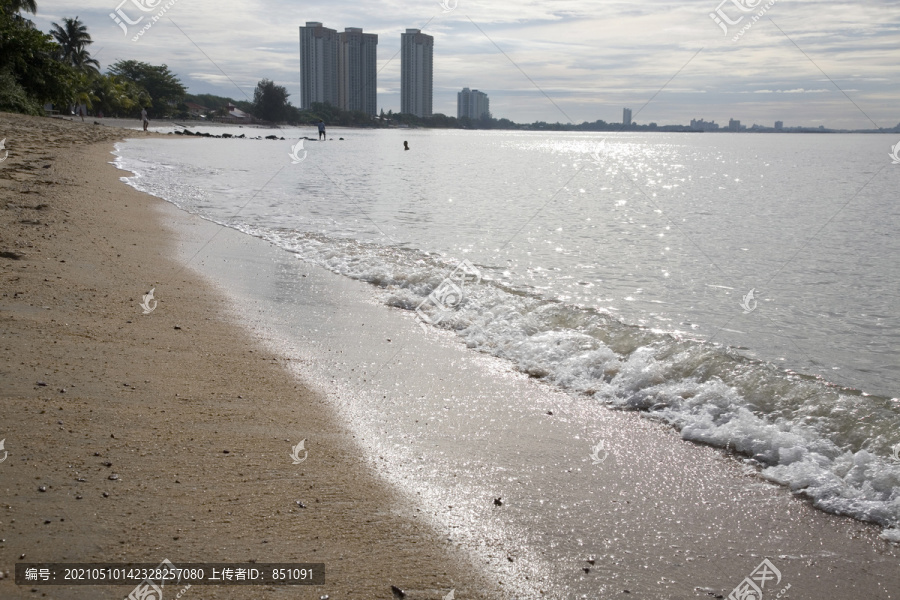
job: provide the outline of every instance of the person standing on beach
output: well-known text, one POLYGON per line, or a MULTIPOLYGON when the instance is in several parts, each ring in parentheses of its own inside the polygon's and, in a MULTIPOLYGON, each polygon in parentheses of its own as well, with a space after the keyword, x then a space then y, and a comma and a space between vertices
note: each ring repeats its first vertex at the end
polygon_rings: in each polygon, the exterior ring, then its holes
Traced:
POLYGON ((405 141, 403 142, 404 146, 404 150, 406 151, 410 150, 409 146, 408 145, 408 141, 405 141))
POLYGON ((324 120, 319 120, 318 127, 319 139, 323 141, 326 137, 325 125, 324 120))
POLYGON ((141 117, 143 125, 143 130, 146 131, 148 130, 149 120, 146 108, 142 108, 141 113, 141 117))

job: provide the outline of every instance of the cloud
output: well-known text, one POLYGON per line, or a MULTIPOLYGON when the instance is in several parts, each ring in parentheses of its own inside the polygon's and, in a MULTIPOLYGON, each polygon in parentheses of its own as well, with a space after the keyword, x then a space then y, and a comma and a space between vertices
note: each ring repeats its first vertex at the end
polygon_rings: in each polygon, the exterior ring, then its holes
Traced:
POLYGON ((782 90, 756 90, 752 92, 742 92, 745 93, 767 94, 776 93, 790 94, 799 93, 828 93, 834 90, 822 89, 810 89, 796 88, 798 89, 782 90))

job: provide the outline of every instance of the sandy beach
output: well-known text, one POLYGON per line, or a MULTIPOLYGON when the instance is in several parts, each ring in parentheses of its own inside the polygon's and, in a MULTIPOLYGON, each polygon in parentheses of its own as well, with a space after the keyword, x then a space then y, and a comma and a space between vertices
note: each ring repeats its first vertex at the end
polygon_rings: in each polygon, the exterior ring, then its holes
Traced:
POLYGON ((139 304, 161 273, 180 268, 171 262, 173 234, 161 228, 154 207, 162 202, 123 185, 111 160, 112 143, 136 132, 53 119, 0 114, 0 137, 5 137, 9 156, 0 166, 2 276, 0 310, 3 326, 2 395, 0 399, 0 436, 9 455, 0 466, 0 568, 1 598, 124 598, 129 587, 24 587, 12 582, 15 562, 188 562, 320 562, 326 565, 325 587, 194 587, 192 598, 392 598, 392 584, 412 598, 440 598, 453 588, 461 598, 497 597, 462 558, 447 549, 427 527, 395 516, 391 492, 373 479, 353 453, 353 441, 323 400, 295 381, 281 361, 223 318, 212 291, 185 270, 177 294, 169 289, 160 315, 143 315, 139 304), (290 449, 308 431, 316 431, 315 465, 292 465, 290 449))
MULTIPOLYGON (((456 598, 575 598, 544 590, 528 576, 550 569, 595 592, 577 598, 724 598, 766 558, 778 566, 780 598, 896 598, 900 593, 900 549, 879 537, 880 527, 819 511, 787 489, 761 481, 751 468, 721 450, 685 442, 669 427, 627 412, 610 411, 587 397, 573 398, 451 341, 436 343, 412 326, 399 330, 389 319, 413 319, 381 305, 355 299, 352 288, 321 302, 318 291, 335 289, 339 276, 304 265, 304 290, 290 289, 291 308, 302 308, 284 322, 322 345, 321 356, 280 351, 234 319, 234 307, 209 280, 241 273, 233 291, 262 314, 266 310, 260 290, 279 273, 287 280, 300 261, 264 242, 189 215, 121 183, 110 153, 116 141, 150 134, 82 123, 0 113, 0 133, 10 154, 0 167, 0 317, 3 323, 0 404, 0 434, 9 457, 0 464, 0 598, 125 598, 130 587, 17 586, 11 579, 16 562, 320 562, 326 565, 326 585, 319 587, 193 587, 186 598, 445 598, 452 589, 456 598), (603 539, 586 539, 577 527, 546 539, 547 556, 529 556, 497 540, 479 556, 415 513, 420 507, 380 476, 328 388, 380 375, 400 390, 365 418, 400 435, 421 430, 420 417, 460 465, 481 461, 497 467, 497 506, 487 498, 461 498, 443 503, 449 513, 471 500, 476 521, 513 523, 524 531, 576 486, 593 493, 581 526, 607 532, 603 539), (595 423, 611 458, 591 466, 586 440, 571 440, 571 424, 586 415, 595 423), (334 383, 306 380, 315 363, 337 348, 342 356, 327 365, 334 383), (288 451, 303 438, 312 460, 294 465, 288 451), (159 310, 143 315, 141 298, 158 285, 159 310), (475 399, 479 409, 449 419, 450 398, 462 408, 475 399), (533 473, 521 473, 517 456, 541 457, 533 473), (366 326, 355 330, 330 313, 366 326), (535 490, 549 480, 559 488, 535 490), (383 372, 367 366, 391 363, 383 372)), ((444 473, 464 491, 480 471, 444 473)))

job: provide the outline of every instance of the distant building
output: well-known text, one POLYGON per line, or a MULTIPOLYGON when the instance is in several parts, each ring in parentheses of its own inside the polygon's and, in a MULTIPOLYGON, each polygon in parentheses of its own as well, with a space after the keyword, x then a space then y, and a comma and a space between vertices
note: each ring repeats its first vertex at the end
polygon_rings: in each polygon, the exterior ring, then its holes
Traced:
POLYGON ((320 22, 307 22, 305 26, 299 28, 300 42, 301 108, 308 109, 315 102, 328 103, 336 107, 339 106, 339 85, 338 76, 339 38, 336 30, 325 28, 320 22))
POLYGON ((377 113, 376 95, 377 91, 376 79, 377 75, 376 56, 378 38, 377 34, 365 34, 361 28, 347 28, 338 37, 338 55, 337 68, 338 90, 338 105, 342 110, 362 111, 372 115, 377 113))
POLYGON ((632 110, 629 108, 623 108, 623 126, 630 126, 632 123, 632 110))
POLYGON ((232 103, 228 102, 226 106, 227 112, 224 120, 231 122, 251 122, 251 115, 240 110, 232 103))
POLYGON ((419 29, 407 29, 405 34, 401 34, 401 113, 412 114, 421 117, 428 117, 432 115, 433 84, 433 37, 422 33, 419 29))
POLYGON ((717 131, 720 126, 713 121, 712 122, 708 122, 702 119, 697 120, 693 118, 690 123, 691 129, 699 131, 717 131))
POLYGON ((202 117, 206 115, 210 110, 210 109, 204 106, 191 102, 185 102, 189 112, 192 117, 202 117))
POLYGON ((731 131, 740 131, 741 129, 741 124, 739 120, 730 119, 729 122, 728 129, 731 131))
POLYGON ((485 93, 467 88, 463 88, 458 94, 457 118, 460 119, 464 117, 474 120, 479 120, 486 117, 490 118, 489 103, 489 98, 485 93))
POLYGON ((782 131, 783 129, 783 122, 781 121, 776 121, 774 125, 774 129, 778 131, 782 131))

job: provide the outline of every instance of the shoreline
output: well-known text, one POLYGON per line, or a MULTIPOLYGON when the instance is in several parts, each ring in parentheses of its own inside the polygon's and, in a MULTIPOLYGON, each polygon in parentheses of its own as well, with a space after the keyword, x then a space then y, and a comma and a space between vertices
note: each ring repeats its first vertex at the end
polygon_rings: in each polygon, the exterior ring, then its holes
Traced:
MULTIPOLYGON (((174 261, 176 236, 161 224, 159 210, 164 201, 121 184, 111 153, 113 144, 132 132, 3 113, 0 122, 11 157, 0 165, 2 212, 0 308, 5 331, 0 435, 9 457, 0 465, 0 488, 5 496, 0 513, 0 572, 13 574, 15 562, 210 562, 324 562, 327 584, 313 588, 204 586, 197 598, 254 598, 263 593, 277 597, 392 598, 391 585, 407 590, 409 598, 438 599, 454 587, 463 598, 495 598, 501 595, 457 552, 452 551, 426 526, 397 516, 396 497, 363 466, 350 433, 320 396, 293 379, 286 361, 266 350, 222 315, 215 290, 174 261), (144 315, 139 305, 143 294, 174 271, 178 283, 157 296, 160 310, 144 315), (306 445, 312 459, 293 466, 290 448, 315 431, 315 442, 306 445)), ((122 598, 130 588, 33 586, 53 598, 122 598)), ((33 590, 0 578, 0 597, 34 598, 33 590)))

